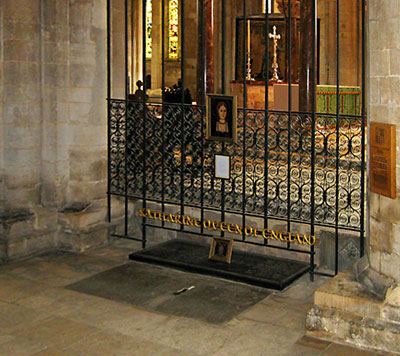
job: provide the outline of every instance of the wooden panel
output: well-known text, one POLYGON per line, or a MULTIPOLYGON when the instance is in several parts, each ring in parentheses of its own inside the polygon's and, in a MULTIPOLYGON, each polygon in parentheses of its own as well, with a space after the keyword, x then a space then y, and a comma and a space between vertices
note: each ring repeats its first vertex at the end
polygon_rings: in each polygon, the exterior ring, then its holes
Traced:
POLYGON ((371 191, 391 198, 396 198, 396 126, 391 124, 386 124, 371 122, 370 129, 370 173, 371 191))

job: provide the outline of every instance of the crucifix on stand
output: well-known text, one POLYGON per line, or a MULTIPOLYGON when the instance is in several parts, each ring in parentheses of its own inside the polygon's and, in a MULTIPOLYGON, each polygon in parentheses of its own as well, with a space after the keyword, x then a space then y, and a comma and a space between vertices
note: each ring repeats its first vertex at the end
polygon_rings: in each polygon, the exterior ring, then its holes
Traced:
POLYGON ((278 40, 282 39, 281 38, 280 34, 277 34, 276 31, 276 26, 273 26, 273 34, 269 33, 269 38, 273 39, 274 44, 273 61, 272 65, 273 73, 271 80, 271 82, 281 82, 278 75, 278 68, 279 68, 277 60, 277 52, 278 40))

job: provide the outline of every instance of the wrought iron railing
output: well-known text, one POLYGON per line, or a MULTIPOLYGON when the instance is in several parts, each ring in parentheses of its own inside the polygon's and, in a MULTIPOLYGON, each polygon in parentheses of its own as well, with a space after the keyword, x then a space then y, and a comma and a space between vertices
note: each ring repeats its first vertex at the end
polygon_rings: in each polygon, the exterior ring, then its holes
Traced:
POLYGON ((222 153, 222 143, 205 140, 205 108, 199 106, 185 105, 185 117, 182 121, 182 106, 178 104, 164 104, 164 115, 162 104, 146 104, 146 126, 143 120, 144 103, 128 101, 128 111, 124 100, 110 100, 111 127, 110 194, 124 194, 126 187, 129 197, 142 199, 145 183, 146 199, 221 210, 223 205, 226 212, 249 214, 255 216, 281 219, 304 223, 311 223, 311 200, 314 196, 315 225, 335 227, 336 223, 340 228, 359 231, 360 221, 362 181, 361 177, 362 143, 361 117, 352 116, 340 116, 338 133, 333 120, 335 115, 318 115, 315 125, 315 144, 312 148, 312 115, 298 113, 287 113, 270 111, 266 120, 264 110, 246 110, 246 132, 243 131, 244 110, 238 110, 238 142, 224 148, 224 153, 231 156, 231 178, 224 183, 224 191, 222 195, 222 180, 214 177, 214 155, 222 153), (313 149, 315 157, 314 193, 311 186, 311 162, 313 149), (338 204, 336 200, 336 186, 338 182, 339 188, 338 204))

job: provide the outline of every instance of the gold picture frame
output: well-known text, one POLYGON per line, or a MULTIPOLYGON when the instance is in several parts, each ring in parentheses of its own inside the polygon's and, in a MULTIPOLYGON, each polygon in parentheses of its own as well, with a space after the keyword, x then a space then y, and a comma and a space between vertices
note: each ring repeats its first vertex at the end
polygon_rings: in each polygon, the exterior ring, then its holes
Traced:
POLYGON ((233 246, 234 241, 232 239, 228 239, 219 237, 213 237, 211 243, 209 255, 209 259, 212 260, 216 261, 223 262, 230 264, 232 256, 233 246))
POLYGON ((237 96, 228 96, 216 94, 207 94, 207 101, 206 111, 207 115, 207 140, 220 141, 231 143, 237 143, 237 96))

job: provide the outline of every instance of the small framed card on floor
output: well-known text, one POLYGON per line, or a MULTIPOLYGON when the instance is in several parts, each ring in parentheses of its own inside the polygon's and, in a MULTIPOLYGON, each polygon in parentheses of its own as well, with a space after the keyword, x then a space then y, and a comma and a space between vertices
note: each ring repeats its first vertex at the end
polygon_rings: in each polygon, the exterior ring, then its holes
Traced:
POLYGON ((217 237, 213 237, 215 238, 212 238, 209 256, 209 259, 212 260, 228 263, 228 265, 231 261, 234 240, 223 238, 217 237))

